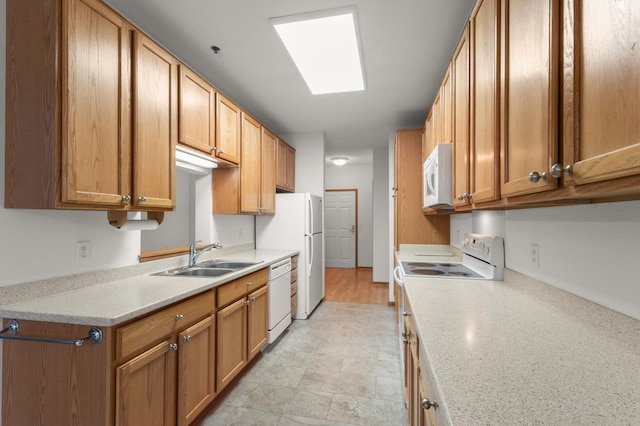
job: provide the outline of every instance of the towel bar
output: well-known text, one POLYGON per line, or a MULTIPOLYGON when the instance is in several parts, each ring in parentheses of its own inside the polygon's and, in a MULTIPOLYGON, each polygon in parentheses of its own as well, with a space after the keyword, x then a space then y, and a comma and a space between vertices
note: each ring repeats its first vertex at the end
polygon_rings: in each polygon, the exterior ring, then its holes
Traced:
POLYGON ((0 331, 0 339, 31 341, 53 343, 73 345, 79 347, 87 340, 95 344, 100 343, 102 340, 103 334, 101 329, 97 327, 91 327, 88 336, 82 339, 75 340, 67 339, 46 338, 22 336, 17 336, 19 329, 19 324, 17 320, 13 319, 8 322, 8 327, 0 331))

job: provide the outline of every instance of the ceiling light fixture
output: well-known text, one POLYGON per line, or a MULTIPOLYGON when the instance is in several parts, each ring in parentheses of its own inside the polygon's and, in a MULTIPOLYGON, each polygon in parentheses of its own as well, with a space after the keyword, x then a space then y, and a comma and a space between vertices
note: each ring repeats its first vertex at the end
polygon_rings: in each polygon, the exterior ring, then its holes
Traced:
POLYGON ((363 65, 359 40, 355 7, 339 9, 270 19, 271 23, 282 41, 312 93, 317 94, 337 93, 364 90, 365 86, 363 65))
POLYGON ((332 157, 331 160, 335 166, 342 166, 346 164, 349 159, 348 157, 332 157))

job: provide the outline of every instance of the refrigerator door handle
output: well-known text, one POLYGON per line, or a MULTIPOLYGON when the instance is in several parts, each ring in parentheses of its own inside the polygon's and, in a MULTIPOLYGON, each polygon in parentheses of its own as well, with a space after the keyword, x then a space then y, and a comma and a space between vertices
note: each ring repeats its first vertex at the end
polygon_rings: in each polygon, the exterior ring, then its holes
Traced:
POLYGON ((313 236, 309 236, 308 235, 307 240, 309 246, 309 250, 308 251, 309 255, 308 270, 307 275, 310 276, 311 274, 313 263, 313 255, 314 257, 313 250, 313 236))
POLYGON ((313 206, 311 198, 311 196, 307 196, 308 210, 308 216, 309 222, 307 231, 308 235, 312 235, 315 232, 314 227, 314 219, 313 206))

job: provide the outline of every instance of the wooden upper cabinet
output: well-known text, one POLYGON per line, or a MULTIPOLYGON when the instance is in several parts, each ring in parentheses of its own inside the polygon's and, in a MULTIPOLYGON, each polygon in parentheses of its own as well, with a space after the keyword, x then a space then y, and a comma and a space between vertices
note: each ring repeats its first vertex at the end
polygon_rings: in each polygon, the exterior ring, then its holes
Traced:
POLYGON ((499 184, 500 153, 499 138, 499 20, 499 0, 478 0, 472 12, 470 22, 471 72, 471 133, 471 186, 473 202, 478 203, 500 199, 499 184))
POLYGON ((565 184, 575 185, 640 174, 640 76, 640 2, 633 0, 591 0, 564 0, 563 74, 563 135, 562 166, 571 165, 573 169, 571 175, 565 177, 565 184))
POLYGON ((240 209, 242 213, 260 213, 260 198, 261 158, 261 124, 247 114, 242 111, 242 164, 240 170, 240 209))
POLYGON ((29 208, 115 208, 128 205, 122 198, 131 194, 130 156, 131 148, 131 113, 130 106, 131 62, 131 29, 124 19, 99 0, 82 0, 29 2, 12 0, 7 3, 7 50, 6 123, 5 207, 29 208))
POLYGON ((470 135, 469 131, 470 121, 470 94, 469 90, 470 74, 469 27, 467 26, 464 31, 453 55, 451 72, 452 86, 452 112, 453 118, 452 129, 453 155, 453 206, 457 209, 470 207, 470 135))
POLYGON ((216 145, 215 156, 235 164, 240 164, 241 148, 241 111, 239 107, 223 95, 218 92, 216 106, 216 145))
POLYGON ((261 172, 260 195, 262 214, 275 214, 276 177, 276 151, 278 138, 266 128, 262 127, 261 142, 261 172))
POLYGON ((175 207, 175 150, 177 139, 177 63, 175 58, 141 32, 135 32, 134 52, 135 64, 134 84, 135 90, 133 98, 134 114, 133 172, 134 174, 133 201, 136 206, 171 208, 175 207))
POLYGON ((557 179, 551 177, 549 171, 558 158, 558 115, 559 39, 560 25, 558 0, 551 0, 531 2, 524 0, 503 0, 501 14, 501 130, 500 136, 502 153, 501 192, 503 197, 550 190, 557 188, 557 179))
POLYGON ((295 192, 295 149, 282 140, 278 138, 276 149, 276 189, 283 192, 295 192))
POLYGON ((7 47, 11 54, 7 64, 7 90, 6 177, 5 206, 17 208, 55 208, 121 210, 171 210, 174 206, 175 147, 177 139, 177 71, 175 59, 132 26, 123 18, 99 0, 44 0, 39 2, 10 0, 7 4, 7 47))
POLYGON ((117 206, 121 204, 123 196, 130 194, 130 127, 129 93, 130 81, 131 30, 125 20, 99 1, 65 1, 66 9, 63 21, 67 44, 63 46, 62 111, 62 203, 103 204, 117 206))
POLYGON ((202 152, 208 155, 212 155, 215 148, 215 118, 216 92, 212 85, 184 65, 180 63, 179 96, 179 143, 202 152))
POLYGON ((441 128, 440 133, 441 140, 437 141, 437 143, 448 143, 452 141, 452 90, 451 65, 447 70, 440 89, 440 124, 441 128))

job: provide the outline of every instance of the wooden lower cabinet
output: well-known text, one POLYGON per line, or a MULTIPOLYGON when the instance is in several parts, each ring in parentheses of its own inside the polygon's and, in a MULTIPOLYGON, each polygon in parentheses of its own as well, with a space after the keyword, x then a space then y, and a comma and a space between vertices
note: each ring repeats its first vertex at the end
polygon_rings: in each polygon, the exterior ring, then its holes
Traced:
POLYGON ((216 388, 215 364, 216 358, 216 318, 212 315, 181 333, 178 338, 180 347, 178 353, 178 367, 177 426, 189 425, 213 400, 217 393, 216 388))
MULTIPOLYGON (((265 273, 255 277, 262 277, 262 281, 249 282, 246 288, 255 287, 260 288, 238 299, 218 312, 217 316, 218 326, 217 381, 218 390, 224 389, 260 351, 267 344, 268 334, 268 289, 266 282, 268 276, 265 269, 265 273)), ((237 287, 235 281, 224 285, 237 287)))
POLYGON ((217 378, 218 388, 221 389, 230 383, 235 376, 239 373, 247 362, 247 341, 246 337, 247 333, 247 324, 245 304, 246 300, 242 298, 217 313, 218 329, 218 346, 217 367, 218 371, 217 378))
MULTIPOLYGON (((226 359, 228 353, 233 354, 233 346, 225 346, 224 351, 216 351, 217 344, 216 289, 212 289, 191 298, 116 327, 101 327, 104 339, 96 344, 85 342, 81 347, 43 342, 3 340, 2 403, 2 425, 81 425, 85 426, 140 425, 192 425, 218 394, 216 383, 216 356, 226 359)), ((20 335, 25 336, 74 340, 87 336, 89 326, 20 320, 20 335)), ((264 324, 264 342, 266 343, 267 324, 258 318, 266 317, 267 285, 262 286, 241 300, 241 315, 251 318, 252 324, 264 324), (245 306, 245 300, 251 300, 252 304, 245 306)), ((263 348, 262 339, 255 339, 253 344, 263 348)), ((246 277, 262 277, 263 275, 250 274, 246 277)))
POLYGON ((404 342, 404 384, 407 412, 410 426, 440 426, 444 424, 443 418, 435 397, 431 380, 427 367, 425 351, 418 338, 416 325, 409 302, 405 300, 404 328, 403 332, 404 342))
POLYGON ((116 371, 116 425, 136 425, 149 424, 170 426, 175 423, 176 375, 177 344, 175 337, 164 341, 131 360, 118 367, 116 371))

